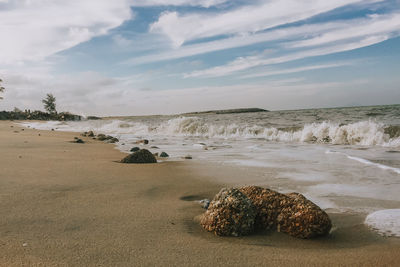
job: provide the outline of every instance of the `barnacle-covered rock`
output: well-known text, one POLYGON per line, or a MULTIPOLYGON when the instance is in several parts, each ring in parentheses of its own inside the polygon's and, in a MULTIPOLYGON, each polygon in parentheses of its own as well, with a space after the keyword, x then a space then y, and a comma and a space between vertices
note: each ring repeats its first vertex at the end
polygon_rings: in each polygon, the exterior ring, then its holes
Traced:
POLYGON ((278 231, 287 233, 292 236, 300 238, 309 238, 326 235, 328 234, 332 226, 330 218, 322 209, 299 193, 291 193, 285 195, 289 198, 281 205, 281 211, 277 218, 277 227, 278 231))
POLYGON ((240 191, 246 195, 252 202, 256 209, 255 228, 258 229, 275 229, 277 222, 277 218, 280 213, 281 209, 281 202, 285 202, 288 198, 286 195, 279 193, 275 191, 257 186, 247 186, 240 188, 240 191))
POLYGON ((151 152, 146 149, 142 149, 140 150, 135 152, 127 156, 121 160, 121 163, 157 163, 157 161, 155 157, 151 152))
POLYGON ((203 214, 200 222, 203 228, 220 236, 239 236, 249 234, 254 230, 254 224, 256 213, 255 209, 250 199, 236 188, 231 188, 229 189, 223 188, 214 198, 211 202, 206 212, 203 214))

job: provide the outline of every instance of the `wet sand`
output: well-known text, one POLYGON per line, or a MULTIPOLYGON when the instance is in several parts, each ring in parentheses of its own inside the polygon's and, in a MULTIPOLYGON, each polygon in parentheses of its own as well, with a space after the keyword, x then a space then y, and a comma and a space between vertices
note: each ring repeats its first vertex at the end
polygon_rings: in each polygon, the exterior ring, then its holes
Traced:
POLYGON ((196 161, 170 162, 146 165, 123 164, 115 162, 125 156, 111 145, 83 137, 85 144, 70 143, 77 134, 27 129, 23 130, 11 122, 0 122, 0 266, 7 266, 183 266, 215 266, 219 265, 244 266, 340 266, 397 266, 400 255, 400 239, 380 237, 362 224, 364 216, 351 214, 331 215, 335 228, 330 236, 314 240, 299 240, 280 233, 267 232, 239 238, 218 237, 204 231, 195 221, 195 217, 204 212, 194 200, 206 197, 210 198, 224 185, 213 182, 215 175, 230 175, 238 177, 247 174, 230 168, 200 165, 196 161))

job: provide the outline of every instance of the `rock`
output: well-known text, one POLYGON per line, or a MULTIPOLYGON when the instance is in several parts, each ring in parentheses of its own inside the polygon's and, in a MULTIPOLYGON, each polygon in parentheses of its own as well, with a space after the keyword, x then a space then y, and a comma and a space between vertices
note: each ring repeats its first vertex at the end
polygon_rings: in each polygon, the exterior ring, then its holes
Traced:
POLYGON ((157 161, 153 154, 149 151, 146 149, 142 149, 140 150, 135 152, 127 156, 123 159, 122 158, 121 163, 157 163, 157 161))
POLYGON ((102 134, 98 134, 97 137, 98 140, 103 141, 107 139, 106 135, 102 134))
POLYGON ((186 159, 192 159, 192 156, 191 155, 187 155, 182 158, 186 159))
POLYGON ((160 156, 159 155, 159 153, 157 152, 152 154, 156 157, 160 156))
POLYGON ((289 198, 285 195, 272 190, 256 186, 248 186, 240 188, 240 191, 246 195, 252 202, 256 209, 257 214, 255 221, 255 229, 276 229, 277 222, 277 218, 280 213, 280 209, 281 201, 289 198))
POLYGON ((223 236, 239 236, 248 234, 252 232, 254 228, 254 223, 256 215, 256 211, 250 199, 236 188, 227 189, 223 188, 214 198, 211 202, 206 212, 202 216, 200 222, 203 228, 210 232, 214 232, 216 235, 223 236))
POLYGON ((149 142, 149 140, 145 139, 140 140, 136 141, 136 144, 148 144, 149 142))
POLYGON ((256 209, 257 213, 255 221, 255 227, 259 229, 276 229, 280 232, 285 232, 292 236, 300 238, 311 238, 328 234, 332 225, 328 215, 315 204, 307 199, 302 195, 298 193, 282 194, 272 190, 256 186, 248 186, 248 187, 239 188, 252 202, 256 209))
POLYGON ((138 147, 134 147, 130 149, 130 152, 135 152, 140 150, 140 148, 138 147))
POLYGON ((158 149, 160 148, 156 146, 152 146, 150 148, 154 149, 158 149))
POLYGON ((72 142, 77 143, 84 143, 84 141, 83 140, 79 138, 74 138, 76 139, 72 142))
POLYGON ((160 157, 169 157, 169 155, 165 152, 161 152, 160 157))
POLYGON ((114 137, 113 137, 110 139, 105 140, 108 142, 106 143, 115 143, 119 142, 119 139, 114 137))
POLYGON ((89 131, 88 133, 87 131, 87 136, 90 137, 94 137, 95 136, 93 131, 89 131))
POLYGON ((277 227, 278 231, 287 233, 292 236, 300 238, 312 238, 329 234, 332 224, 329 217, 322 209, 299 193, 291 193, 285 195, 288 197, 288 201, 281 206, 281 211, 277 218, 277 227))
POLYGON ((113 136, 107 135, 105 139, 106 140, 110 140, 114 138, 113 136))

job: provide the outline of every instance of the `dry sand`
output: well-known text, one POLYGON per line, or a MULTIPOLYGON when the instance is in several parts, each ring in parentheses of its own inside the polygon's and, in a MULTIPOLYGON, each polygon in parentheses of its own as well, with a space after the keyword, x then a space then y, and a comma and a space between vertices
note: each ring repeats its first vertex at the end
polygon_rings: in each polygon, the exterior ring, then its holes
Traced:
POLYGON ((204 212, 200 206, 191 200, 211 197, 223 186, 212 182, 214 175, 246 175, 235 170, 212 166, 199 165, 195 161, 169 162, 147 165, 122 164, 115 162, 125 156, 111 145, 85 138, 86 144, 69 143, 78 134, 27 129, 23 131, 12 122, 0 122, 0 266, 204 266, 336 266, 340 265, 363 266, 399 266, 400 242, 398 238, 383 238, 368 230, 362 223, 364 217, 353 215, 331 215, 336 228, 329 237, 313 240, 299 240, 280 233, 267 232, 239 238, 218 237, 206 232, 194 221, 194 217, 204 212))

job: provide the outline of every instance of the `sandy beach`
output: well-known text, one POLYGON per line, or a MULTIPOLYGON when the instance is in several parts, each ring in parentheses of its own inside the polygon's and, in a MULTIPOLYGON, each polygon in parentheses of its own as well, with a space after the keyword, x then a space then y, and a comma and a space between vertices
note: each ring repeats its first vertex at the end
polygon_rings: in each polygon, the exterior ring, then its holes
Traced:
POLYGON ((400 255, 400 239, 381 237, 363 225, 364 217, 351 214, 330 214, 334 227, 330 236, 313 240, 300 240, 277 232, 266 232, 238 238, 218 237, 204 231, 194 219, 204 211, 194 200, 211 197, 226 185, 214 182, 216 176, 223 180, 223 176, 235 176, 252 175, 247 172, 195 161, 167 162, 146 165, 124 164, 116 162, 126 155, 114 148, 113 144, 107 144, 84 137, 85 144, 71 143, 76 133, 23 129, 14 122, 1 121, 0 129, 0 266, 7 266, 308 266, 397 266, 400 255))

